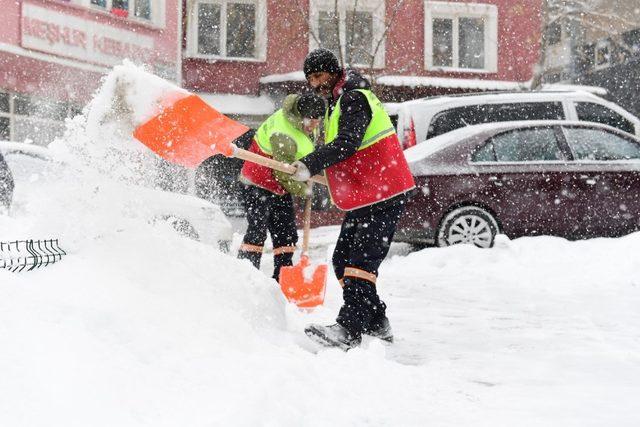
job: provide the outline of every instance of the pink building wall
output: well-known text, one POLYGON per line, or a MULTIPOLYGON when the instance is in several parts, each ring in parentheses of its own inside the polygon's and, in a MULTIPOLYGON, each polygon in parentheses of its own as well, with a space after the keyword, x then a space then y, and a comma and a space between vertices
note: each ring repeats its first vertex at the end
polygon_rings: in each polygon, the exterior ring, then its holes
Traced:
MULTIPOLYGON (((424 9, 422 0, 405 0, 396 19, 396 25, 392 26, 387 39, 386 74, 443 77, 472 78, 513 81, 526 81, 531 78, 533 65, 538 60, 541 22, 540 12, 541 0, 484 0, 480 1, 450 0, 449 3, 478 3, 495 5, 498 9, 498 73, 486 73, 442 72, 425 70, 423 65, 424 59, 424 9)), ((391 14, 397 1, 388 1, 387 6, 387 16, 391 14)))
POLYGON ((27 3, 72 17, 77 17, 114 28, 131 31, 153 39, 153 52, 148 58, 149 65, 161 64, 165 67, 174 67, 177 71, 178 53, 178 22, 179 24, 178 0, 166 0, 165 28, 155 28, 147 24, 116 16, 107 12, 90 9, 69 3, 46 0, 30 0, 26 1, 0 0, 0 8, 3 17, 0 29, 0 89, 49 97, 61 100, 70 100, 82 103, 88 101, 100 82, 100 77, 109 70, 112 66, 73 58, 65 58, 65 55, 28 49, 21 46, 22 4, 27 3))
MULTIPOLYGON (((293 1, 267 0, 267 46, 266 61, 262 62, 227 60, 208 60, 183 57, 183 85, 187 88, 197 91, 256 95, 259 90, 259 78, 266 75, 285 73, 297 70, 301 65, 308 51, 308 25, 293 1)), ((185 17, 183 28, 183 48, 186 48, 186 39, 187 29, 185 17)), ((305 12, 308 11, 308 3, 301 2, 305 12)), ((187 10, 185 0, 183 10, 187 10)))
MULTIPOLYGON (((540 10, 542 0, 476 0, 475 3, 492 4, 498 7, 498 71, 494 73, 445 72, 424 70, 424 0, 405 0, 399 8, 394 23, 387 36, 385 66, 378 74, 390 75, 422 76, 513 81, 524 82, 531 78, 533 66, 538 58, 540 34, 540 10)), ((267 28, 268 38, 266 62, 252 62, 221 60, 183 59, 183 86, 196 91, 258 95, 260 88, 259 79, 264 76, 300 71, 309 46, 308 31, 308 22, 299 11, 297 4, 301 5, 306 15, 309 7, 309 1, 285 0, 267 0, 267 28)), ((386 0, 387 16, 391 16, 399 0, 386 0)), ((472 3, 464 0, 456 0, 461 3, 472 3)), ((186 35, 186 17, 183 30, 186 35)), ((187 45, 185 36, 183 47, 187 45)))

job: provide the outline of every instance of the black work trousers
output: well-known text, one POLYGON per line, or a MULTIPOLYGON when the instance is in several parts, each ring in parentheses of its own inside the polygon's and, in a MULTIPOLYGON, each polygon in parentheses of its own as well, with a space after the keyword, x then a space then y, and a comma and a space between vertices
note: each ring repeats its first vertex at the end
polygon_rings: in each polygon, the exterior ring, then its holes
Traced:
POLYGON ((400 217, 405 207, 406 197, 398 197, 396 201, 385 202, 383 207, 377 209, 375 205, 369 208, 348 212, 345 216, 333 256, 333 266, 337 278, 343 282, 343 304, 338 315, 337 322, 355 335, 376 328, 377 324, 385 317, 386 305, 380 299, 377 293, 375 282, 378 272, 378 268, 387 255, 400 217))
POLYGON ((248 226, 243 239, 243 244, 238 253, 238 258, 250 260, 256 268, 259 268, 263 247, 267 237, 267 232, 271 235, 274 253, 274 269, 273 278, 279 280, 280 267, 292 265, 292 260, 298 238, 293 201, 290 194, 280 196, 258 187, 251 185, 245 185, 242 190, 243 200, 248 226))

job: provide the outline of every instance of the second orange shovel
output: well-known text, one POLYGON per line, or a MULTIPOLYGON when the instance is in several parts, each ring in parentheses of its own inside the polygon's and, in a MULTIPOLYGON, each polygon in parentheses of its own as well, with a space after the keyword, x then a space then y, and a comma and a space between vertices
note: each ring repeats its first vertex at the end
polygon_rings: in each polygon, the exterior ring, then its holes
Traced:
POLYGON ((313 266, 310 262, 308 256, 308 251, 310 227, 311 205, 312 201, 310 196, 306 201, 304 213, 303 226, 303 239, 302 252, 299 263, 292 266, 282 267, 280 271, 280 284, 282 292, 289 301, 294 302, 299 308, 312 308, 323 304, 326 290, 326 283, 328 266, 324 264, 313 266))

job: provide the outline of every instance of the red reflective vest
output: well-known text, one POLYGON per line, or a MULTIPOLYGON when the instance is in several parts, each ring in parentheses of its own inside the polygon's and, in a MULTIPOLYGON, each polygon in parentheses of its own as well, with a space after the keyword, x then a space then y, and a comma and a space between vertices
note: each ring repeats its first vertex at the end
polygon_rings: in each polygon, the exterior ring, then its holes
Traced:
MULTIPOLYGON (((333 203, 341 210, 349 211, 368 206, 387 200, 409 191, 415 187, 415 183, 405 158, 399 141, 390 119, 379 100, 370 90, 358 90, 367 97, 372 113, 372 118, 366 131, 361 145, 356 154, 341 162, 326 168, 326 174, 333 203)), ((330 143, 337 137, 340 114, 340 98, 333 111, 325 116, 325 143, 330 143)))

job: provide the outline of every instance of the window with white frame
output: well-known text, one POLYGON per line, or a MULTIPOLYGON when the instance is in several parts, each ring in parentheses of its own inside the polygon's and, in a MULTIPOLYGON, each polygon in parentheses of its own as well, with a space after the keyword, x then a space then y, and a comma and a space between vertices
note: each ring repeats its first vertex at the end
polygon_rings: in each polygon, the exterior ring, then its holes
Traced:
POLYGON ((21 142, 28 138, 38 145, 48 145, 54 138, 62 135, 64 130, 64 122, 65 118, 74 116, 80 113, 80 108, 76 105, 60 101, 0 90, 0 140, 12 140, 21 142))
POLYGON ((338 56, 342 55, 343 63, 356 66, 369 67, 373 64, 374 68, 383 68, 385 63, 385 45, 384 41, 385 19, 385 0, 345 0, 338 2, 331 0, 310 0, 310 49, 323 47, 333 51, 338 56))
POLYGON ((464 71, 497 72, 498 31, 497 26, 498 11, 495 5, 472 3, 454 3, 434 1, 425 1, 425 68, 430 69, 438 69, 464 71))
POLYGON ((165 12, 165 0, 74 0, 75 3, 98 10, 103 10, 117 16, 129 18, 146 22, 159 26, 164 26, 165 12))
POLYGON ((187 48, 187 55, 193 57, 216 58, 225 58, 245 60, 259 60, 264 61, 266 57, 266 7, 265 0, 190 0, 189 5, 189 14, 187 48))

